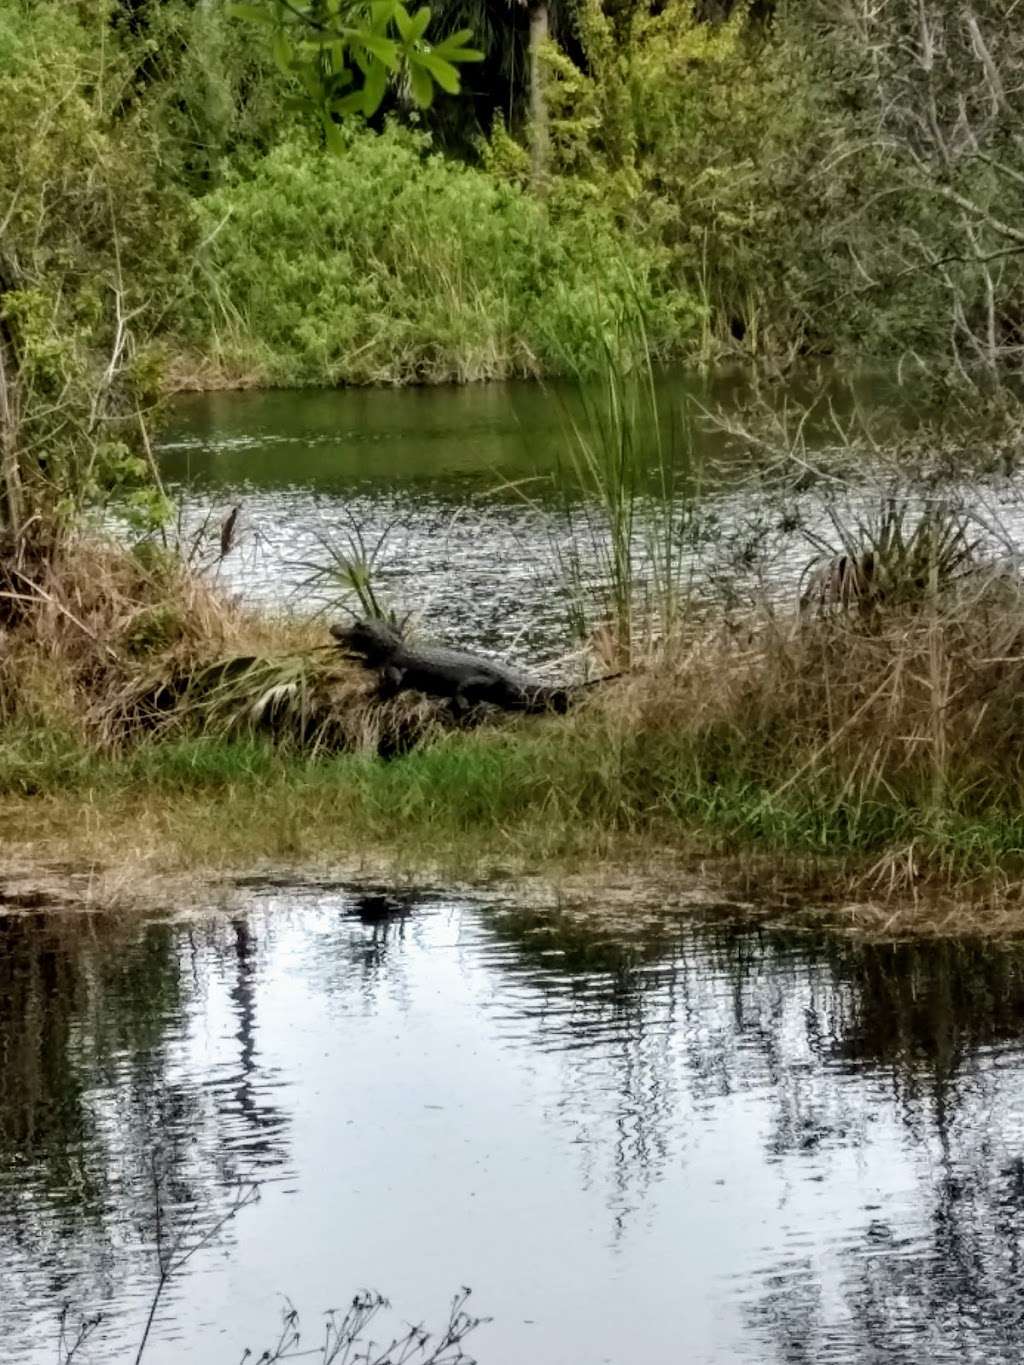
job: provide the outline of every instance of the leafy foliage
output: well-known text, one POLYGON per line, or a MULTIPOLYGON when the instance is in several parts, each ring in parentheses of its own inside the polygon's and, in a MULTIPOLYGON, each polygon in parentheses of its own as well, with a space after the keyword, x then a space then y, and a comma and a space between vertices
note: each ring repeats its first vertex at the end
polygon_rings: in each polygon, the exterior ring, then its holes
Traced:
POLYGON ((273 58, 284 75, 294 82, 299 92, 289 98, 288 108, 310 113, 320 120, 329 147, 341 155, 345 149, 335 119, 355 116, 370 117, 378 110, 390 82, 401 77, 413 102, 423 109, 432 103, 436 86, 452 95, 460 91, 460 65, 480 60, 483 54, 469 46, 470 30, 460 29, 433 43, 427 39, 432 10, 424 4, 413 13, 399 0, 271 0, 271 4, 235 3, 229 7, 233 16, 270 29, 273 58))
POLYGON ((148 458, 142 410, 154 397, 157 375, 139 320, 158 290, 170 291, 178 262, 187 250, 187 218, 176 196, 157 183, 151 139, 140 125, 126 124, 113 132, 94 87, 102 74, 65 49, 39 51, 31 63, 19 51, 11 74, 0 73, 0 123, 5 129, 0 164, 0 371, 0 498, 3 529, 17 537, 31 526, 54 534, 89 503, 116 489, 145 522, 160 514, 162 503, 148 458))
POLYGON ((342 130, 344 157, 331 158, 295 143, 274 149, 249 175, 236 177, 200 203, 201 223, 207 240, 199 295, 190 305, 197 346, 213 333, 227 349, 253 338, 261 345, 264 377, 286 383, 436 382, 527 375, 595 365, 623 310, 642 311, 656 352, 696 325, 696 307, 665 289, 656 259, 622 238, 604 207, 540 203, 520 189, 431 152, 427 138, 390 127, 380 135, 342 130))

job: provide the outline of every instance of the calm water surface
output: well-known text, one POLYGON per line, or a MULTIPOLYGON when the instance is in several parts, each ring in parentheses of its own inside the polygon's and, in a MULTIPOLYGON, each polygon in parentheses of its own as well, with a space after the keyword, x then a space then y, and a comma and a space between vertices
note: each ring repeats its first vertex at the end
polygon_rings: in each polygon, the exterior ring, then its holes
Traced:
MULTIPOLYGON (((190 1246, 221 1219, 242 1184, 258 1181, 261 1193, 170 1282, 145 1358, 149 1364, 233 1362, 272 1343, 286 1294, 314 1338, 323 1312, 366 1286, 385 1292, 396 1307, 376 1335, 412 1319, 440 1325, 453 1291, 471 1284, 475 1309, 494 1318, 470 1342, 483 1365, 830 1365, 1021 1362, 1024 1347, 1024 950, 957 944, 870 948, 746 928, 731 920, 650 919, 645 935, 581 928, 480 897, 251 884, 236 914, 168 914, 141 925, 114 916, 0 908, 0 1361, 53 1362, 59 1316, 104 1315, 76 1361, 131 1362, 155 1289, 157 1207, 164 1239, 190 1246)), ((565 650, 565 602, 552 561, 551 469, 564 434, 557 398, 533 387, 462 390, 202 396, 179 404, 160 455, 191 525, 241 504, 244 539, 217 573, 247 600, 310 606, 309 564, 356 528, 380 551, 381 584, 398 606, 420 610, 441 634, 536 658, 565 650)), ((702 502, 715 512, 699 569, 706 577, 748 539, 778 579, 799 574, 790 527, 758 531, 761 510, 716 438, 705 437, 720 467, 702 502)), ((701 401, 741 403, 741 385, 716 380, 701 401)), ((694 390, 690 380, 665 380, 668 398, 694 390)))
POLYGON ((747 928, 730 921, 659 920, 624 943, 612 932, 437 890, 403 894, 251 884, 233 915, 171 914, 140 925, 102 914, 5 912, 0 929, 0 1359, 29 1364, 54 1360, 58 1312, 105 1315, 79 1360, 131 1361, 153 1291, 156 1188, 163 1204, 164 1237, 194 1238, 223 1213, 240 1181, 259 1180, 262 1193, 172 1283, 156 1322, 147 1362, 232 1362, 271 1343, 285 1293, 315 1337, 320 1314, 368 1285, 392 1298, 394 1319, 441 1323, 450 1294, 465 1282, 490 1322, 471 1340, 481 1364, 773 1365, 777 1362, 1020 1362, 1024 1349, 1024 953, 963 943, 871 948, 747 928))

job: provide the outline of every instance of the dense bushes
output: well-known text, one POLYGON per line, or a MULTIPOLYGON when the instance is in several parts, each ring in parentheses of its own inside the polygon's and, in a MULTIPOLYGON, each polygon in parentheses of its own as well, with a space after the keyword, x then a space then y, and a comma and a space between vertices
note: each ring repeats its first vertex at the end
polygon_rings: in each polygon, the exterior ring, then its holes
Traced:
POLYGON ((0 531, 17 541, 28 530, 35 541, 50 539, 71 522, 84 505, 113 490, 132 497, 134 510, 146 519, 162 506, 149 463, 140 413, 157 388, 157 371, 144 343, 152 331, 156 299, 171 295, 190 246, 191 214, 185 197, 161 179, 156 138, 144 121, 128 116, 113 121, 107 102, 117 84, 114 68, 90 52, 83 29, 48 9, 31 27, 20 5, 0 10, 0 333, 0 531))
MULTIPOLYGON (((478 14, 484 92, 439 98, 428 112, 413 110, 400 80, 373 121, 346 124, 344 155, 332 161, 317 149, 322 130, 297 111, 263 28, 233 22, 226 7, 185 0, 0 0, 0 59, 5 135, 0 151, 0 251, 24 270, 11 203, 45 205, 45 238, 70 244, 42 289, 62 298, 67 260, 107 299, 114 238, 89 207, 89 244, 76 246, 75 177, 116 204, 124 295, 146 301, 133 330, 160 334, 179 374, 286 383, 397 382, 541 374, 590 363, 617 312, 639 313, 656 356, 709 360, 728 352, 792 359, 806 353, 943 362, 992 377, 1017 364, 1024 330, 1024 237, 1012 213, 1024 179, 1016 78, 1022 45, 1005 0, 978 0, 951 18, 942 0, 924 0, 912 15, 899 0, 882 0, 868 12, 823 0, 770 6, 586 1, 551 6, 551 36, 540 54, 547 127, 541 170, 533 157, 522 14, 478 14), (21 191, 27 147, 46 183, 44 197, 21 191), (502 116, 488 129, 472 128, 472 109, 502 116)), ((466 18, 462 5, 438 6, 439 33, 466 18)))
POLYGON ((475 170, 429 152, 427 139, 390 126, 385 132, 352 134, 342 159, 292 143, 276 148, 246 176, 236 176, 197 207, 207 239, 193 337, 196 347, 251 348, 265 378, 286 383, 459 381, 554 372, 572 363, 586 367, 623 308, 642 312, 654 351, 669 351, 693 329, 698 311, 688 298, 669 291, 655 254, 633 245, 598 206, 573 216, 475 170))
POLYGON ((820 0, 776 4, 770 25, 757 19, 755 6, 736 4, 725 22, 707 23, 691 0, 621 6, 579 0, 576 28, 564 24, 548 54, 548 101, 551 112, 551 173, 611 202, 637 240, 670 252, 674 287, 695 293, 707 307, 702 349, 709 357, 728 349, 791 358, 808 352, 902 360, 911 355, 927 368, 950 361, 962 375, 986 373, 990 379, 1020 365, 1024 327, 1024 238, 1008 207, 1019 202, 1024 166, 1019 132, 1022 110, 1017 76, 1024 46, 1009 0, 976 0, 956 11, 941 0, 883 0, 868 8, 820 0))

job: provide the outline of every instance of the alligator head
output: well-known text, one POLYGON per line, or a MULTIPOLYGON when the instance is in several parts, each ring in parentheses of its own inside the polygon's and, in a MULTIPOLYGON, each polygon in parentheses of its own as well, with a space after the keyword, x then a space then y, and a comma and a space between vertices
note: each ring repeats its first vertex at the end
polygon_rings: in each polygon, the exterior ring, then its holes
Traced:
POLYGON ((350 625, 335 624, 330 627, 330 633, 344 650, 365 660, 368 665, 382 665, 388 661, 402 640, 400 632, 392 625, 381 619, 358 619, 350 625))

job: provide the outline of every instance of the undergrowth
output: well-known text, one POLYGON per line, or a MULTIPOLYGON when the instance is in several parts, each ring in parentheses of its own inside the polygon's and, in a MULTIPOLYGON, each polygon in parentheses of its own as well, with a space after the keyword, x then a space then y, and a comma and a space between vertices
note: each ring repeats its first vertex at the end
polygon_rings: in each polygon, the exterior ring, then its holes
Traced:
POLYGON ((439 703, 410 694, 382 703, 370 677, 321 642, 321 631, 291 623, 249 620, 166 560, 82 542, 8 621, 0 670, 0 797, 9 839, 77 838, 117 859, 128 827, 133 846, 184 864, 220 864, 273 857, 323 858, 384 849, 407 861, 614 859, 625 850, 774 855, 808 859, 885 897, 932 883, 961 888, 985 879, 1006 882, 1024 873, 1024 678, 1024 601, 1016 578, 979 566, 923 580, 913 554, 902 589, 895 561, 884 580, 891 597, 821 607, 813 616, 751 619, 743 631, 709 623, 664 639, 622 679, 595 691, 568 716, 455 718, 439 703), (125 647, 162 593, 163 633, 147 634, 143 652, 125 647))
POLYGON ((628 239, 602 205, 560 207, 557 198, 544 203, 518 187, 430 152, 427 138, 389 125, 379 136, 348 135, 343 159, 294 143, 280 146, 196 204, 205 246, 195 296, 187 300, 182 326, 208 362, 260 374, 265 382, 289 385, 463 382, 558 373, 567 355, 583 371, 597 367, 604 340, 625 308, 642 314, 655 354, 674 354, 695 330, 700 311, 694 299, 671 289, 656 254, 628 239))

